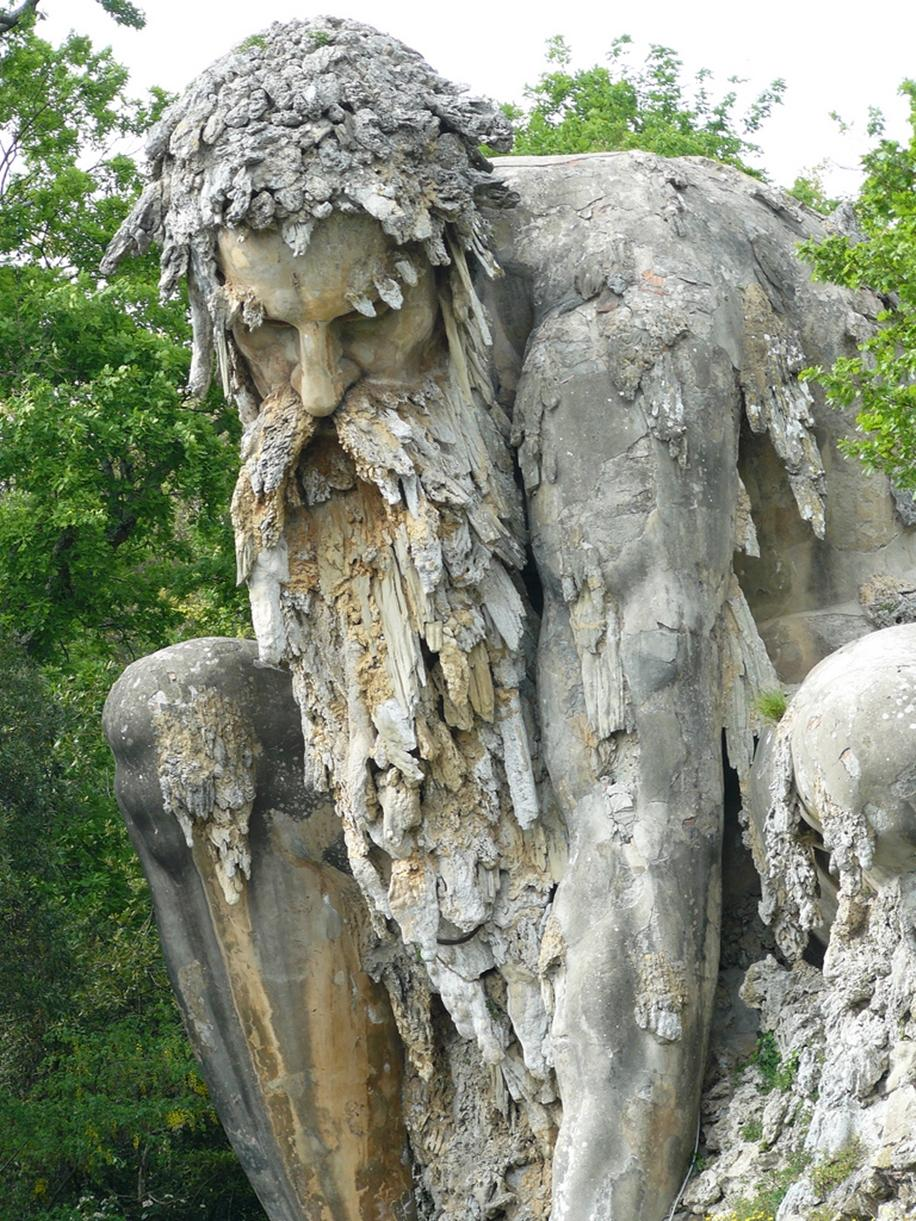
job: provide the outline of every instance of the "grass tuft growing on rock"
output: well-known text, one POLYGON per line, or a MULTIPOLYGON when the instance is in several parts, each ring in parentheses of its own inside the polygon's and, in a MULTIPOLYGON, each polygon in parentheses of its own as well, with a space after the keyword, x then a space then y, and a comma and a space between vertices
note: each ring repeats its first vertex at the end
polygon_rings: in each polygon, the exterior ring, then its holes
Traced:
POLYGON ((786 694, 780 690, 768 690, 759 693, 755 702, 756 710, 763 719, 774 724, 778 723, 786 712, 788 701, 786 694))
POLYGON ((793 1156, 785 1167, 773 1171, 758 1183, 754 1197, 738 1200, 728 1213, 707 1214, 706 1221, 775 1221, 777 1211, 789 1189, 800 1177, 810 1162, 809 1155, 799 1152, 793 1156))

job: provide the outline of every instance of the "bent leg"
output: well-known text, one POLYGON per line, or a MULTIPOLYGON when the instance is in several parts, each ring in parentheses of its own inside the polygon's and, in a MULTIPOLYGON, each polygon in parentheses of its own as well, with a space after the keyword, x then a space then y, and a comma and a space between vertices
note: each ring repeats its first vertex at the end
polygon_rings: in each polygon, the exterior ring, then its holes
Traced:
POLYGON ((151 887, 168 970, 221 1121, 271 1221, 362 1221, 383 1215, 406 1219, 414 1216, 400 1105, 401 1053, 386 993, 367 976, 360 959, 366 933, 361 896, 349 875, 334 809, 303 787, 301 731, 287 673, 254 665, 257 651, 253 642, 205 638, 163 650, 130 666, 115 686, 106 705, 104 726, 117 763, 117 797, 151 887))

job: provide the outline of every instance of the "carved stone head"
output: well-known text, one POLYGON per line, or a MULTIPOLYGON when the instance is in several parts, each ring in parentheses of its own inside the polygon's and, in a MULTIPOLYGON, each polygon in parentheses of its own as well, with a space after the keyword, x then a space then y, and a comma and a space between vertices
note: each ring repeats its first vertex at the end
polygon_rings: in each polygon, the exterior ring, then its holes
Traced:
POLYGON ((413 330, 425 331, 431 283, 423 268, 455 265, 455 250, 473 254, 492 271, 485 227, 475 201, 482 192, 497 190, 478 145, 507 149, 512 139, 508 121, 492 104, 469 96, 437 75, 415 51, 369 27, 334 17, 272 25, 203 72, 154 129, 147 148, 153 178, 114 240, 102 268, 107 273, 126 255, 145 252, 154 241, 161 246, 162 292, 172 293, 184 275, 188 282, 194 331, 194 355, 189 386, 194 394, 206 391, 215 350, 226 392, 235 396, 245 421, 252 419, 270 381, 289 363, 314 415, 326 414, 349 378, 366 365, 383 378, 416 356, 413 330), (320 302, 290 295, 291 280, 302 277, 308 250, 311 282, 321 285, 320 302), (371 341, 360 319, 400 310, 406 296, 408 323, 391 319, 371 341), (334 343, 346 349, 341 372, 321 370, 334 343), (305 355, 318 358, 312 383, 302 382, 305 355), (291 330, 256 333, 265 316, 291 330), (333 323, 349 314, 355 326, 344 333, 333 323))
POLYGON ((317 223, 306 252, 296 255, 277 230, 223 230, 218 239, 219 261, 228 298, 243 305, 232 312, 231 338, 244 358, 257 396, 262 400, 278 386, 291 385, 307 414, 317 418, 332 414, 348 388, 362 377, 385 382, 416 382, 433 359, 439 307, 433 270, 424 260, 416 267, 370 215, 336 212, 317 223))

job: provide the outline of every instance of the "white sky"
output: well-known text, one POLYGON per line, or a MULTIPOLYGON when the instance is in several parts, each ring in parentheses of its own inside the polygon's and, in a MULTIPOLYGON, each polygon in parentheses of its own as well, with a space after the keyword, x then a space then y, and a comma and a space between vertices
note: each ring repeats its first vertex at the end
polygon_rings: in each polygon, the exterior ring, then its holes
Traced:
MULTIPOLYGON (((500 101, 521 100, 524 85, 535 80, 543 68, 546 38, 563 33, 573 48, 576 67, 601 62, 614 36, 632 34, 640 62, 650 42, 671 46, 681 55, 687 69, 711 68, 723 91, 727 75, 745 76, 759 89, 777 76, 787 80, 786 100, 755 138, 764 148, 763 165, 778 183, 790 186, 797 173, 825 159, 852 172, 868 143, 863 134, 868 105, 883 108, 891 136, 907 136, 906 109, 895 89, 905 77, 916 77, 916 4, 911 0, 886 0, 873 10, 839 0, 755 0, 754 4, 714 0, 689 4, 675 0, 649 0, 633 5, 562 3, 531 0, 523 6, 502 4, 497 0, 393 0, 259 0, 254 4, 233 0, 137 0, 148 16, 144 31, 119 28, 93 0, 41 0, 47 16, 38 33, 56 43, 71 27, 114 49, 117 58, 129 67, 135 90, 158 84, 176 93, 215 58, 271 22, 328 13, 362 20, 398 37, 422 53, 441 74, 500 101), (828 116, 833 109, 855 124, 859 136, 840 137, 828 116)), ((832 169, 825 180, 834 193, 854 192, 857 174, 832 169)))

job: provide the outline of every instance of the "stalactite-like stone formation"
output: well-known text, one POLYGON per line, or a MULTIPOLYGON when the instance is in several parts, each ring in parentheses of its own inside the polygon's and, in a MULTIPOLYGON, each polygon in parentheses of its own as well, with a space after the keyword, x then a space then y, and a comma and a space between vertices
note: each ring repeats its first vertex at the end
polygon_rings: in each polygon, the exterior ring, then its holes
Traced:
POLYGON ((487 325, 467 266, 467 255, 495 274, 478 201, 506 199, 508 192, 491 178, 478 146, 508 147, 511 131, 498 109, 445 82, 404 45, 357 23, 321 18, 271 27, 207 70, 165 116, 148 146, 153 180, 114 241, 105 266, 160 242, 164 294, 187 275, 195 342, 190 389, 200 394, 216 362, 246 426, 242 469, 233 502, 239 578, 248 582, 262 661, 290 666, 303 721, 308 786, 332 794, 344 831, 350 867, 367 901, 378 943, 369 969, 386 982, 410 1065, 408 1127, 432 1196, 459 1216, 478 1183, 488 1202, 508 1191, 534 1216, 547 1213, 556 1100, 548 1041, 550 989, 542 996, 539 959, 544 921, 562 860, 562 834, 542 793, 535 726, 527 707, 534 642, 521 589, 525 531, 505 420, 492 398, 486 361, 487 325), (316 225, 341 214, 371 216, 387 237, 386 252, 369 259, 345 295, 356 316, 399 310, 419 278, 438 268, 439 359, 428 361, 428 375, 385 382, 372 367, 324 421, 306 409, 287 372, 258 382, 239 337, 256 334, 266 318, 264 302, 222 273, 219 234, 277 233, 294 259, 307 251, 316 225))
POLYGON ((153 712, 158 748, 158 774, 164 809, 178 820, 189 848, 193 847, 194 823, 203 825, 220 885, 228 904, 237 902, 246 879, 250 877, 251 858, 247 840, 250 813, 255 794, 254 772, 258 748, 246 719, 233 700, 213 691, 204 693, 194 705, 172 702, 161 692, 153 712))
MULTIPOLYGON (((630 1180, 660 1214, 681 1175, 684 1117, 668 1102, 653 1120, 637 1114, 610 1135, 624 1134, 619 1166, 607 1167, 605 1114, 637 1099, 648 1115, 673 1077, 660 1073, 657 1097, 638 1083, 639 1071, 664 1056, 697 1091, 708 1009, 689 1024, 697 971, 713 963, 720 734, 744 786, 759 725, 754 696, 777 684, 755 617, 756 604, 731 570, 733 548, 758 556, 770 524, 737 475, 740 402, 750 433, 770 438, 787 514, 829 536, 824 507, 825 478, 810 395, 796 375, 805 361, 802 319, 788 307, 800 277, 789 261, 782 206, 730 171, 639 156, 522 172, 525 223, 516 223, 508 258, 531 293, 537 322, 520 354, 512 437, 489 376, 487 323, 466 260, 495 271, 477 201, 494 187, 476 145, 504 141, 502 116, 444 83, 412 52, 375 31, 334 18, 274 27, 204 73, 152 137, 153 181, 115 240, 106 267, 157 240, 163 245, 163 290, 187 273, 195 337, 192 389, 201 391, 215 362, 246 426, 233 508, 239 577, 248 582, 262 665, 289 667, 305 738, 306 791, 329 794, 374 931, 359 951, 363 967, 385 986, 408 1061, 402 1096, 422 1216, 505 1215, 523 1221, 550 1215, 551 1161, 556 1144, 555 1216, 630 1180), (569 649, 541 639, 541 726, 545 738, 581 699, 575 752, 558 748, 550 767, 558 791, 577 768, 587 796, 564 809, 564 830, 540 758, 540 731, 532 714, 533 625, 522 589, 526 561, 523 500, 512 463, 515 446, 534 529, 559 535, 538 557, 548 612, 568 617, 569 649), (406 317, 427 289, 428 330, 410 365, 350 362, 334 345, 349 309, 361 320, 406 317), (686 530, 652 549, 641 525, 631 540, 639 564, 615 563, 629 507, 658 518, 659 503, 719 506, 709 517, 709 553, 717 565, 690 576, 702 554, 686 530), (271 312, 225 253, 232 245, 249 271, 272 242, 314 283, 271 312), (702 754, 702 785, 687 766, 682 776, 652 772, 668 743, 688 651, 680 647, 703 638, 683 754, 702 754), (631 891, 617 851, 640 838, 657 868, 658 891, 646 890, 645 928, 609 927, 620 896, 631 891), (709 822, 698 893, 668 887, 666 854, 681 836, 685 863, 697 813, 709 822), (640 785, 689 797, 672 823, 640 813, 640 785), (326 386, 338 386, 332 402, 302 391, 310 355, 327 356, 326 386), (697 902, 710 900, 708 942, 686 963, 677 949, 697 931, 697 902), (327 238, 340 213, 370 217, 374 236, 327 238), (589 954, 568 932, 607 920, 589 954), (653 1143, 680 1143, 670 1166, 652 1165, 653 1143), (628 1007, 598 1036, 586 1016, 628 1007), (638 941, 661 913, 671 918, 655 943, 638 941), (566 1051, 562 1116, 553 1059, 566 1051), (587 491, 588 435, 601 465, 587 491), (570 503, 551 516, 542 506, 566 495, 570 503), (335 287, 333 252, 348 256, 335 287), (564 1027, 564 1002, 583 1030, 564 1027)), ((203 840, 227 904, 237 913, 244 890, 256 746, 217 695, 199 725, 167 707, 153 709, 164 812, 175 816, 189 843, 203 840)), ((758 864, 782 946, 797 954, 816 922, 816 878, 800 839, 802 812, 788 772, 787 738, 781 748, 758 864)), ((819 795, 852 913, 871 841, 819 795)))
POLYGON ((707 1139, 720 1158, 688 1195, 689 1215, 706 1214, 699 1206, 725 1195, 720 1207, 753 1191, 753 1183, 773 1165, 794 1166, 793 1182, 779 1211, 788 1218, 819 1216, 878 1216, 892 1221, 913 1215, 916 1193, 913 1117, 916 1112, 916 941, 914 925, 916 680, 916 627, 904 624, 872 633, 830 655, 810 672, 754 763, 750 808, 763 887, 762 913, 773 926, 789 967, 770 957, 749 967, 741 996, 756 1009, 779 1054, 784 1080, 765 1105, 753 1078, 729 1095, 707 1101, 707 1139), (826 942, 822 972, 801 960, 811 932, 826 942), (743 1134, 761 1111, 759 1155, 741 1147, 743 1134))
MULTIPOLYGON (((241 474, 233 511, 242 555, 257 554, 251 586, 255 618, 269 654, 289 662, 302 712, 309 785, 333 794, 344 829, 351 866, 375 917, 382 975, 389 984, 405 1048, 420 1079, 423 1104, 408 1111, 420 1128, 429 1125, 430 1083, 449 1081, 423 999, 437 993, 457 1030, 504 1079, 495 1096, 525 1111, 527 1127, 542 1135, 544 1148, 527 1159, 542 1165, 555 1097, 547 1042, 549 1015, 542 998, 539 955, 549 896, 558 872, 549 818, 541 822, 533 724, 526 711, 526 663, 533 646, 518 577, 524 559, 522 510, 513 479, 504 421, 485 389, 459 360, 415 390, 356 387, 329 420, 311 424, 300 462, 284 486, 282 543, 261 552, 265 497, 248 465, 241 474), (388 920, 398 927, 399 939, 387 934, 388 920), (404 996, 405 971, 414 996, 404 996)), ((424 1158, 442 1180, 474 1163, 470 1144, 465 1158, 424 1158)), ((494 1159, 493 1117, 485 1117, 489 1133, 478 1132, 478 1153, 494 1159)), ((536 1177, 545 1208, 550 1186, 541 1169, 536 1177)))

